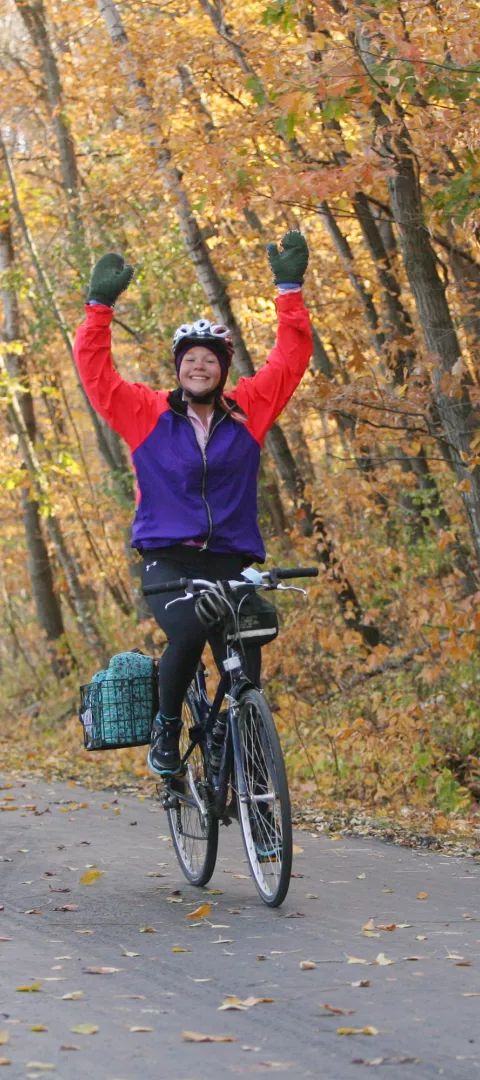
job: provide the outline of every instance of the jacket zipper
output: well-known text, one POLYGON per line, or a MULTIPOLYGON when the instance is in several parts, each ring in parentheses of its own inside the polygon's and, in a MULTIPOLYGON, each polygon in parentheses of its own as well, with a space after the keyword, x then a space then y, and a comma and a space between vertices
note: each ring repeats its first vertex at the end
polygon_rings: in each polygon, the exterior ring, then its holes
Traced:
POLYGON ((213 522, 208 502, 205 494, 207 475, 207 467, 206 448, 211 437, 227 414, 224 414, 211 429, 206 440, 204 449, 203 450, 197 442, 202 454, 203 465, 202 490, 202 497, 206 507, 209 524, 209 532, 200 550, 206 550, 213 531, 213 522))
POLYGON ((202 457, 203 469, 201 491, 201 497, 204 503, 207 514, 208 526, 208 534, 200 550, 206 550, 213 531, 213 521, 208 501, 205 494, 207 474, 207 468, 206 447, 214 431, 228 414, 226 413, 221 417, 211 430, 207 438, 204 450, 199 444, 196 436, 194 427, 189 417, 178 411, 170 406, 174 412, 188 423, 193 431, 196 444, 202 457))

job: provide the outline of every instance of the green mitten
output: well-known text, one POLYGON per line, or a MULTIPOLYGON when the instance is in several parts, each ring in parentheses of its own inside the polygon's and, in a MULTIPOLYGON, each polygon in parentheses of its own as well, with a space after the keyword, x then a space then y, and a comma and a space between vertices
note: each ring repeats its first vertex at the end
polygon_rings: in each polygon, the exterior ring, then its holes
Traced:
POLYGON ((276 285, 289 284, 295 284, 302 285, 308 262, 309 255, 307 242, 302 234, 298 231, 288 231, 281 241, 281 252, 275 243, 267 244, 267 252, 276 285))
POLYGON ((125 262, 123 257, 115 253, 110 253, 105 255, 96 263, 91 278, 86 302, 95 301, 109 306, 113 306, 118 297, 129 285, 134 273, 134 268, 125 262))

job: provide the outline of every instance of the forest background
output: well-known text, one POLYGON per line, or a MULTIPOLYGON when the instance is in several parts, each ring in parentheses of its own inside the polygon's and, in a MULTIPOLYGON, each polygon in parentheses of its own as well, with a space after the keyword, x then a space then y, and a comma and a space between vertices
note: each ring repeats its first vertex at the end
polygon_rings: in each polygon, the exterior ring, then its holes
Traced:
POLYGON ((478 354, 480 335, 479 3, 475 0, 231 0, 0 0, 0 263, 3 324, 0 346, 1 423, 1 747, 5 765, 107 783, 145 777, 144 750, 86 754, 77 717, 78 687, 115 652, 135 646, 159 653, 163 637, 144 608, 138 586, 138 563, 128 544, 134 485, 124 446, 92 412, 79 386, 72 360, 72 342, 94 260, 113 249, 136 265, 135 281, 114 310, 114 356, 124 377, 158 386, 172 385, 171 336, 177 324, 204 314, 233 327, 236 375, 261 366, 273 342, 276 311, 264 245, 301 226, 312 250, 305 293, 316 333, 311 369, 266 444, 259 503, 270 564, 318 564, 321 575, 304 600, 281 598, 282 638, 264 653, 265 686, 280 728, 297 802, 402 817, 425 812, 438 833, 477 821, 480 792, 479 661, 480 603, 480 452, 478 354))

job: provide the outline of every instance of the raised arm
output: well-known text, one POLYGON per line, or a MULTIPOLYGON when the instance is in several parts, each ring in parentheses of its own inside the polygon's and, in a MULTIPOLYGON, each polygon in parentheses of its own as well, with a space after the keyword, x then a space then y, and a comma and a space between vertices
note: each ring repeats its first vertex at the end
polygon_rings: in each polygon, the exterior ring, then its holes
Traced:
POLYGON ((111 350, 111 324, 113 317, 113 304, 119 295, 128 285, 133 274, 133 268, 125 265, 123 257, 112 254, 102 257, 93 271, 86 308, 86 318, 77 331, 74 348, 74 357, 82 384, 92 405, 108 424, 124 438, 132 451, 139 445, 152 429, 164 407, 166 395, 140 383, 132 383, 123 379, 113 365, 111 350))
POLYGON ((269 429, 285 407, 307 369, 312 352, 312 338, 309 314, 304 304, 301 288, 308 261, 308 248, 304 237, 298 232, 288 232, 283 240, 281 252, 274 244, 268 245, 267 251, 279 294, 275 301, 277 310, 278 324, 276 343, 265 364, 254 376, 241 378, 229 396, 235 399, 247 415, 249 430, 258 442, 262 442, 269 429))

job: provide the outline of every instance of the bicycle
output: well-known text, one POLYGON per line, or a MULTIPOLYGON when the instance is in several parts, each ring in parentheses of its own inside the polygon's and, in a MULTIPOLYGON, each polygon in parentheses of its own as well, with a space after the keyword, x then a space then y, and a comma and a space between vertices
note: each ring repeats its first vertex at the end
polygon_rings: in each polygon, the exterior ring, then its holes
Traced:
POLYGON ((207 625, 209 610, 214 624, 222 629, 226 652, 221 675, 212 701, 208 698, 205 665, 201 660, 184 700, 180 771, 156 787, 167 815, 174 848, 182 871, 191 885, 204 886, 212 876, 217 858, 219 823, 227 825, 238 818, 248 862, 258 893, 268 906, 277 907, 285 898, 290 882, 292 858, 292 828, 289 792, 283 756, 273 717, 263 692, 251 682, 244 668, 242 628, 242 609, 248 597, 260 590, 292 590, 306 594, 303 588, 279 584, 284 579, 318 576, 318 568, 310 567, 259 571, 249 568, 241 573, 242 580, 216 581, 183 578, 144 589, 145 595, 183 590, 185 594, 169 602, 195 601, 197 614, 207 625), (221 708, 224 699, 228 707, 221 708))

